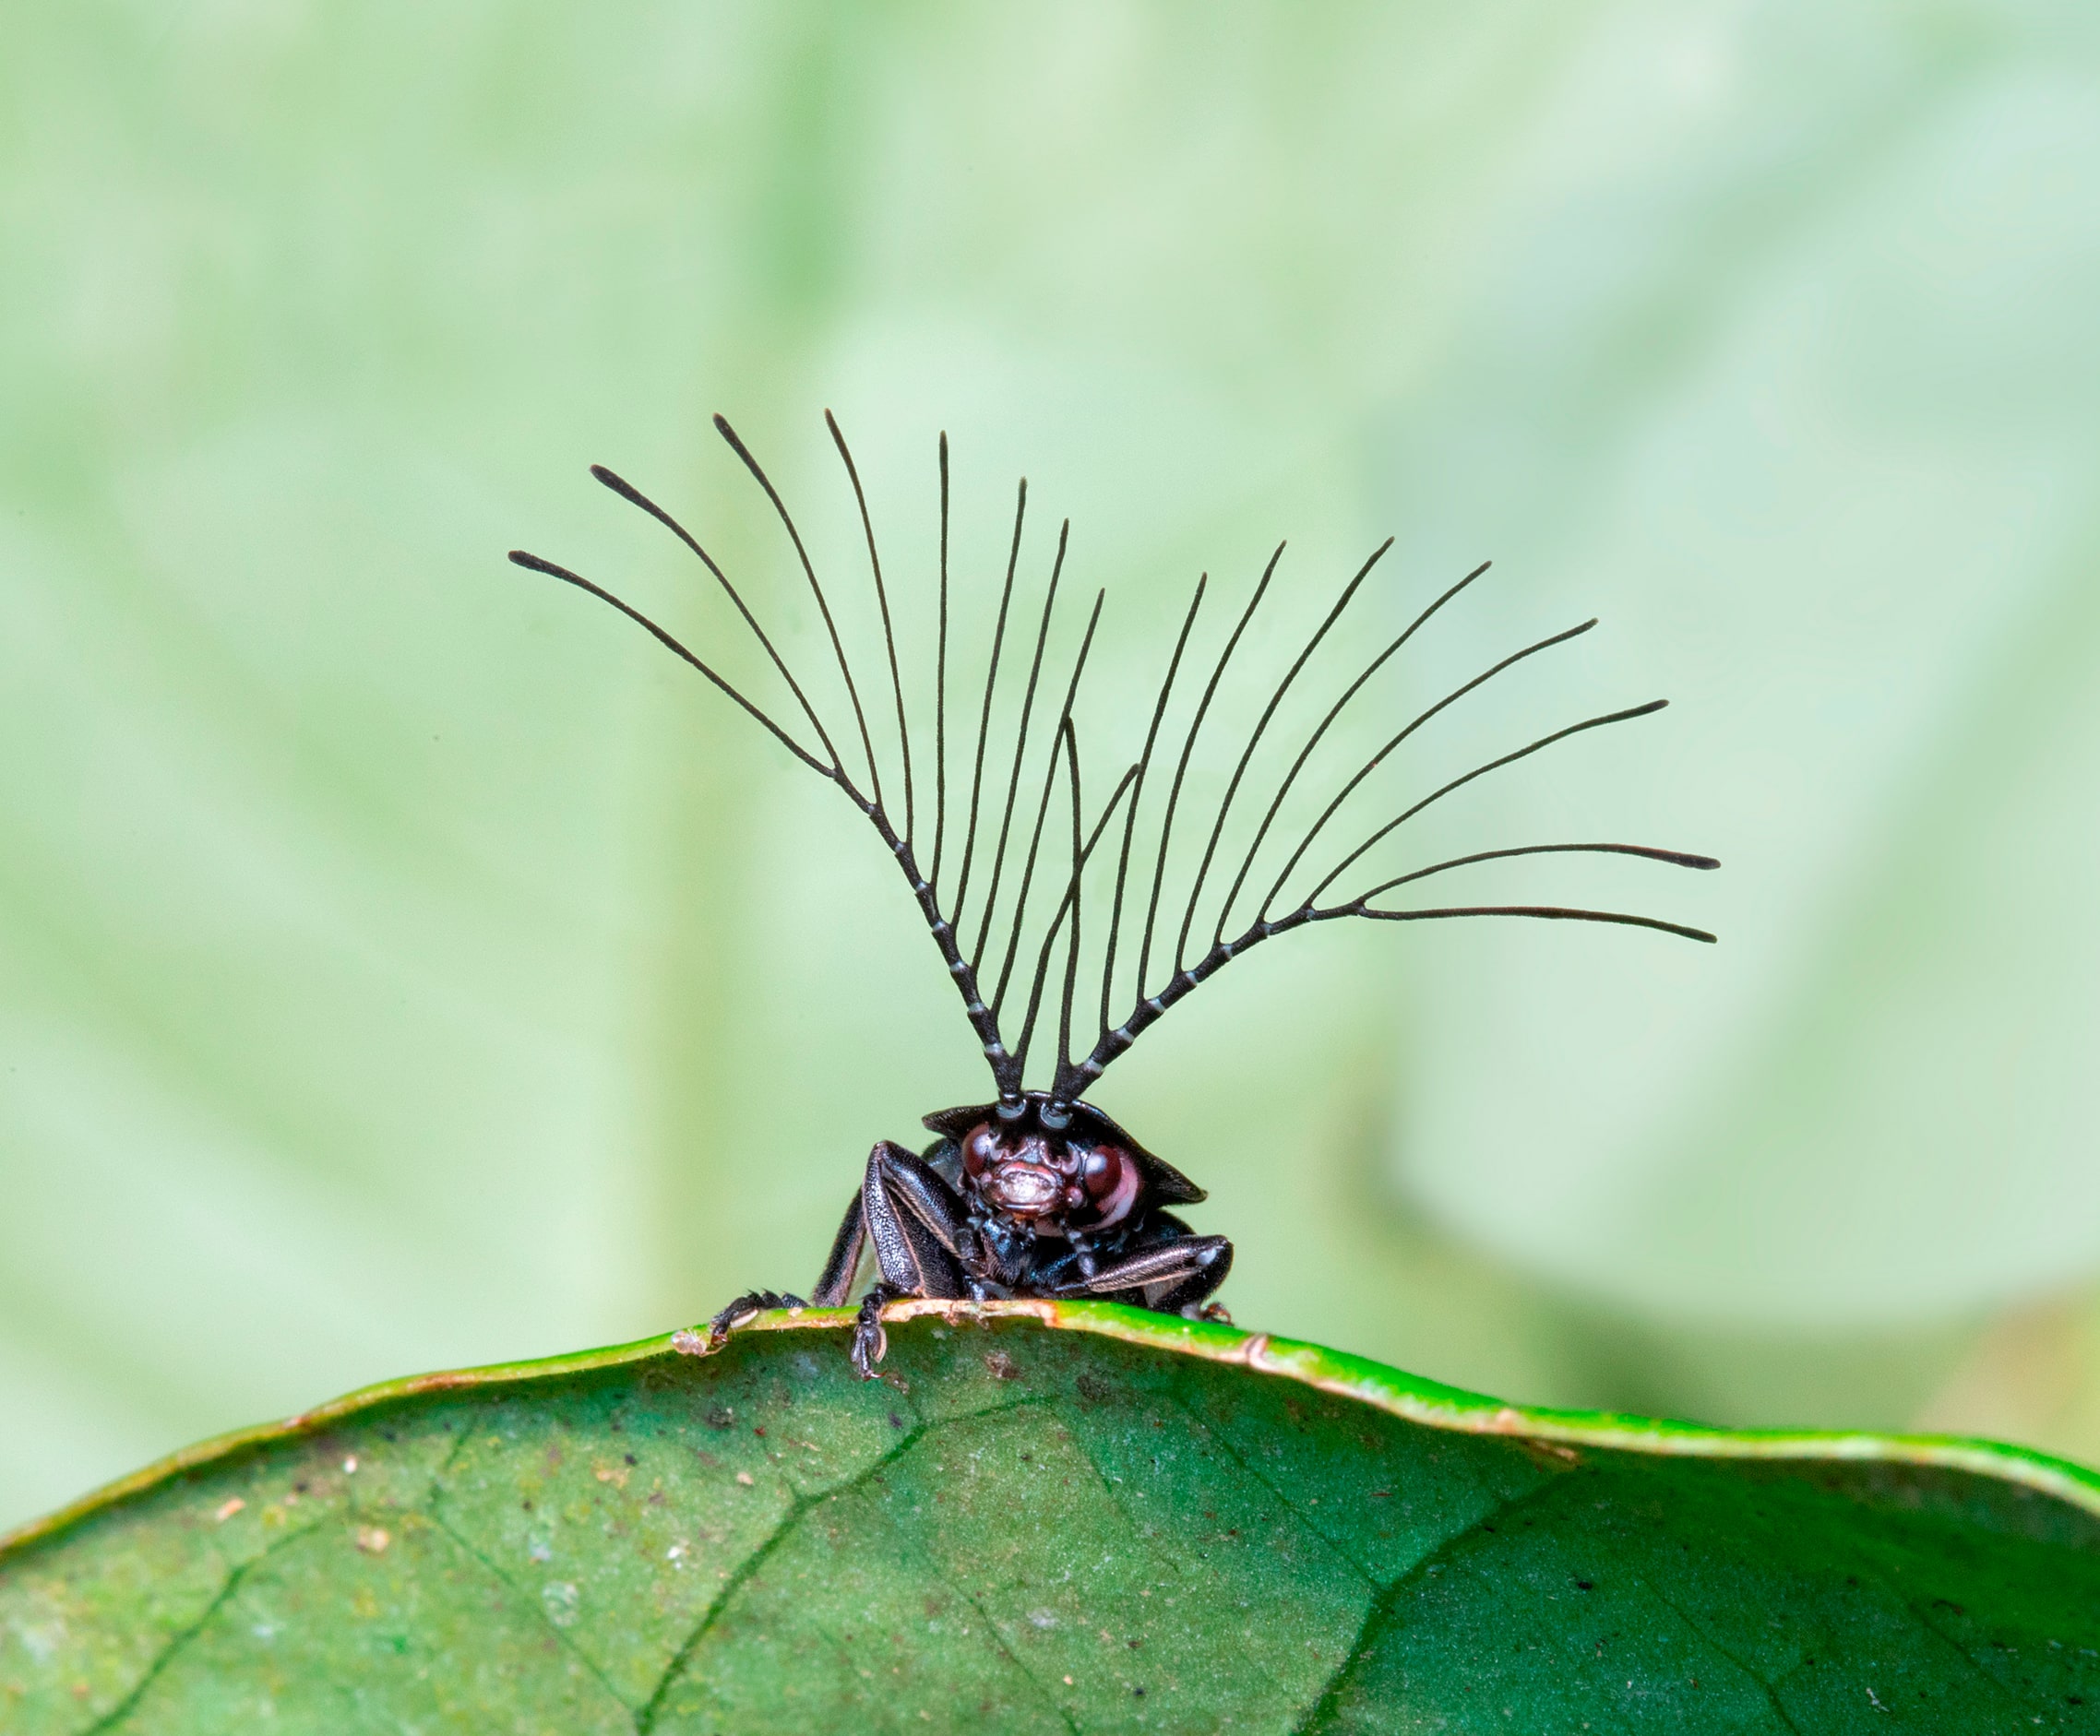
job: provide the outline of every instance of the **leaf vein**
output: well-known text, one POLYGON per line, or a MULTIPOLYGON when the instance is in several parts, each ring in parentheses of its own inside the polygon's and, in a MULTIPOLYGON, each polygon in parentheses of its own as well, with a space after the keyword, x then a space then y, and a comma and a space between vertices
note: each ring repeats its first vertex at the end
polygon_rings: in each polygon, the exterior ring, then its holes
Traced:
POLYGON ((789 1510, 774 1531, 741 1562, 665 1667, 650 1696, 634 1715, 638 1736, 649 1736, 669 1691, 701 1642, 743 1587, 772 1554, 795 1531, 806 1512, 827 1501, 859 1488, 909 1452, 928 1432, 930 1425, 922 1421, 885 1453, 847 1481, 827 1489, 821 1495, 795 1495, 789 1510))
POLYGON ((1636 1574, 1635 1577, 1646 1591, 1692 1634, 1760 1688, 1772 1711, 1782 1726, 1795 1736, 1803 1735, 1778 1695, 1778 1684, 1738 1656, 1714 1635, 1706 1625, 1689 1614, 1648 1575, 1636 1574))
POLYGON ((1522 1494, 1502 1500, 1427 1553, 1373 1599, 1352 1644, 1331 1671, 1323 1689, 1301 1722, 1295 1727, 1290 1736, 1315 1736, 1330 1727, 1349 1672, 1361 1659, 1377 1632, 1389 1622, 1399 1601, 1434 1569, 1440 1568, 1486 1524, 1518 1511, 1549 1492, 1560 1489, 1563 1479, 1583 1472, 1550 1472, 1543 1481, 1522 1494))
POLYGON ((426 1515, 429 1521, 488 1572, 496 1582, 517 1595, 519 1602, 531 1610, 534 1619, 598 1681, 614 1701, 632 1713, 633 1708, 604 1674, 595 1660, 586 1653, 570 1635, 553 1622, 543 1601, 529 1595, 528 1587, 517 1582, 434 1509, 426 1515))
POLYGON ((1173 1400, 1205 1438, 1215 1443, 1248 1478, 1269 1492, 1285 1511, 1301 1523, 1307 1530, 1325 1542, 1362 1582, 1375 1593, 1379 1587, 1375 1575, 1352 1554, 1345 1542, 1316 1522, 1312 1516, 1298 1506, 1286 1492, 1266 1476, 1223 1433, 1211 1425, 1177 1396, 1173 1400))
POLYGON ((310 1524, 286 1534, 249 1559, 230 1569, 225 1582, 193 1623, 169 1639, 138 1681, 122 1701, 90 1725, 84 1727, 79 1736, 102 1736, 128 1717, 155 1681, 175 1656, 198 1635, 233 1595, 248 1573, 288 1546, 307 1537, 317 1526, 310 1524))

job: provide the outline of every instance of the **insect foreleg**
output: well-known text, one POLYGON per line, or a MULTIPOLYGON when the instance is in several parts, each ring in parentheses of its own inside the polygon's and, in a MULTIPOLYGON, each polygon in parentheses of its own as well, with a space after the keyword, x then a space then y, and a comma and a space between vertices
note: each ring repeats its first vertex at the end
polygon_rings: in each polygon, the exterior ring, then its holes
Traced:
POLYGON ((876 1366, 887 1354, 887 1335, 881 1322, 881 1311, 889 1302, 901 1299, 907 1293, 884 1281, 877 1281, 865 1295, 858 1310, 850 1354, 853 1367, 863 1379, 876 1379, 876 1366))
POLYGON ((1190 1236, 1162 1243, 1100 1265, 1093 1274, 1057 1287, 1056 1295, 1106 1294, 1165 1284, 1171 1287, 1145 1305, 1160 1312, 1184 1312, 1202 1302, 1223 1284, 1232 1265, 1233 1248, 1228 1239, 1221 1236, 1190 1236))
POLYGON ((960 1199, 930 1166, 901 1146, 884 1140, 871 1153, 861 1195, 862 1213, 883 1281, 904 1295, 952 1297, 961 1295, 961 1256, 969 1228, 960 1199))
POLYGON ((1230 1272, 1234 1252, 1229 1241, 1223 1237, 1200 1238, 1219 1244, 1219 1254, 1184 1280, 1154 1300, 1150 1305, 1156 1311, 1231 1322, 1223 1306, 1208 1300, 1220 1289, 1230 1272))
POLYGON ((860 1213, 882 1278, 863 1301, 856 1325, 852 1360, 864 1377, 869 1377, 888 1348, 879 1312, 889 1302, 906 1296, 957 1298, 964 1293, 960 1256, 969 1232, 966 1215, 955 1192, 930 1166, 901 1146, 884 1140, 872 1149, 860 1197, 860 1213))

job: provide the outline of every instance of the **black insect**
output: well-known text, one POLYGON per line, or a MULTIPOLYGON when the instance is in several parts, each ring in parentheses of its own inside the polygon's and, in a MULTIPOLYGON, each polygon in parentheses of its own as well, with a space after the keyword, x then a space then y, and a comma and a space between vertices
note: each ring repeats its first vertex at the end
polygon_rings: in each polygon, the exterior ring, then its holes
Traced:
MULTIPOLYGON (((509 559, 587 591, 644 627, 760 724, 798 761, 838 786, 874 826, 902 873, 959 993, 994 1078, 996 1100, 925 1116, 937 1139, 920 1155, 888 1140, 877 1143, 810 1300, 818 1306, 842 1306, 870 1250, 877 1276, 859 1309, 852 1359, 865 1377, 886 1352, 880 1311, 896 1298, 1099 1297, 1163 1312, 1211 1314, 1234 1252, 1224 1236, 1197 1234, 1170 1208, 1200 1201, 1204 1192, 1082 1098, 1096 1079, 1175 1004, 1253 945, 1297 928, 1349 916, 1392 922, 1509 915, 1626 924, 1712 942, 1712 933, 1651 917, 1552 906, 1394 907, 1399 889, 1468 865, 1534 854, 1605 852, 1705 870, 1712 858, 1612 842, 1531 844, 1486 850, 1379 877, 1358 864, 1402 826, 1461 786, 1572 736, 1660 710, 1663 700, 1585 719, 1483 763, 1416 798, 1345 850, 1320 849, 1331 821, 1391 754, 1450 705, 1513 665, 1589 631, 1594 619, 1512 652, 1418 712, 1340 784, 1289 850, 1262 853, 1288 795, 1344 707, 1428 620, 1487 569, 1485 564, 1449 587, 1374 654, 1322 715, 1280 779, 1247 846, 1220 854, 1227 821, 1264 735, 1294 684, 1391 542, 1383 543, 1349 580, 1255 717, 1214 816, 1185 840, 1204 839, 1186 898, 1176 891, 1163 920, 1163 892, 1190 760, 1230 663, 1247 638, 1284 552, 1280 544, 1230 628, 1188 716, 1159 814, 1134 851, 1170 702, 1208 586, 1199 578, 1151 706, 1141 748, 1096 814, 1086 814, 1074 707, 1103 605, 1098 592, 1048 730, 1039 733, 1040 779, 1027 765, 1070 526, 1061 527, 1009 746, 992 724, 1021 551, 1027 490, 1022 481, 977 715, 959 843, 949 824, 949 456, 941 436, 931 857, 925 863, 905 682, 866 496, 846 442, 828 412, 827 424, 858 504, 895 716, 895 749, 881 752, 835 618, 798 529, 765 471, 723 418, 715 426, 770 499, 817 604, 850 711, 857 753, 842 753, 817 705, 722 566, 672 515, 609 470, 593 466, 596 480, 664 525, 704 565, 754 637, 801 716, 791 731, 646 613, 578 573, 519 550, 509 559), (1113 870, 1092 868, 1110 910, 1099 954, 1098 1029, 1081 1054, 1071 1042, 1089 866, 1121 811, 1113 870), (1062 939, 1056 1053, 1047 1089, 1024 1088, 1024 1075, 1062 939), (1205 934, 1198 924, 1207 886, 1237 861, 1205 934), (1283 858, 1256 906, 1243 908, 1258 862, 1283 858), (1068 834, 1059 866, 1039 881, 1045 834, 1068 834), (1120 953, 1135 997, 1118 1019, 1111 1016, 1120 953), (1003 1036, 1009 991, 1028 990, 1013 1046, 1003 1036), (883 791, 883 759, 901 776, 901 811, 883 791), (1127 919, 1138 936, 1134 970, 1122 948, 1127 919), (1372 884, 1344 897, 1331 892, 1345 875, 1372 884)), ((714 1317, 711 1342, 763 1308, 806 1305, 794 1297, 755 1290, 714 1317)))

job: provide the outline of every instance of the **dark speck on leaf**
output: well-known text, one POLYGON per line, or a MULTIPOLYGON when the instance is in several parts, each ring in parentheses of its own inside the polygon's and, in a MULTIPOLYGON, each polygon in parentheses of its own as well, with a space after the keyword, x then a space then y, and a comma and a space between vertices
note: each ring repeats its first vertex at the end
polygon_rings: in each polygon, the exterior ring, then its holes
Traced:
POLYGON ((533 1510, 533 1504, 531 1500, 528 1498, 522 1500, 520 1504, 523 1510, 528 1511, 533 1510))
POLYGON ((729 1429, 734 1421, 734 1411, 727 1407, 714 1406, 706 1412, 704 1420, 708 1427, 720 1431, 729 1429))
POLYGON ((631 1454, 623 1455, 625 1464, 630 1467, 636 1466, 638 1461, 635 1456, 631 1454))
POLYGON ((1593 1582, 1586 1580, 1577 1580, 1576 1585, 1578 1589, 1586 1592, 1593 1589, 1593 1582))
POLYGON ((896 1412, 892 1411, 888 1414, 890 1426, 894 1429, 901 1431, 905 1425, 902 1419, 896 1412))
POLYGON ((1011 1381, 1019 1376, 1019 1369, 1012 1358, 1004 1350, 996 1350, 985 1354, 983 1360, 985 1367, 999 1381, 1011 1381))
POLYGON ((1078 1375, 1076 1385, 1080 1397, 1092 1402, 1104 1402, 1113 1396, 1113 1389, 1108 1383, 1101 1380, 1087 1373, 1082 1372, 1078 1375))

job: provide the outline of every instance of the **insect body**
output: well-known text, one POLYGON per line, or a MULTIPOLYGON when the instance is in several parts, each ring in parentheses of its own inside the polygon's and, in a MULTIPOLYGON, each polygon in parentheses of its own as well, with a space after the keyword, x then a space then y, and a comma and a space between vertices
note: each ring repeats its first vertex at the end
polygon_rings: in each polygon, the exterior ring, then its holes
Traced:
MULTIPOLYGON (((1061 685, 1043 681, 1070 527, 1060 529, 1014 723, 994 730, 994 701, 1007 651, 1027 503, 1022 482, 971 751, 949 777, 949 448, 939 443, 941 505, 930 803, 924 803, 897 636, 866 499, 844 437, 826 416, 859 510, 887 664, 888 704, 871 722, 830 604, 796 526, 762 468, 722 418, 716 426, 772 502, 817 606, 852 717, 853 733, 830 724, 723 568, 671 514, 606 469, 592 467, 598 481, 663 524, 697 556, 739 615, 792 704, 783 723, 651 617, 580 574, 518 550, 510 560, 583 589, 647 629, 767 730, 795 759, 839 787, 874 827, 903 874, 977 1036, 997 1091, 994 1101, 925 1116, 937 1139, 920 1155, 886 1139, 876 1144, 811 1298, 818 1306, 843 1306, 870 1255, 876 1275, 859 1310, 852 1357, 865 1376, 886 1351, 880 1310, 898 1298, 1098 1297, 1171 1313, 1211 1314, 1233 1257, 1225 1237, 1197 1234, 1168 1208, 1202 1200, 1202 1191, 1083 1099, 1094 1081, 1173 1005, 1250 947, 1306 925, 1349 917, 1396 922, 1497 915, 1623 924, 1712 942, 1709 933, 1648 916, 1551 905, 1395 903, 1401 888, 1490 861, 1569 853, 1624 855, 1694 869, 1718 865, 1703 855, 1618 843, 1518 843, 1390 872, 1368 865, 1408 821, 1464 785, 1581 733, 1659 711, 1662 700, 1579 720, 1446 779, 1364 833, 1354 805, 1380 800, 1373 774, 1447 707, 1516 664, 1590 631, 1593 619, 1510 653, 1418 712, 1337 787, 1310 821, 1276 826, 1340 715, 1415 633, 1486 570, 1484 565, 1449 587, 1367 659, 1279 772, 1258 769, 1257 754, 1288 695, 1390 544, 1382 545, 1351 578, 1257 712, 1215 812, 1190 819, 1186 775, 1222 684, 1269 590, 1283 550, 1271 556, 1180 722, 1178 753, 1163 729, 1209 582, 1199 578, 1150 710, 1141 747, 1096 813, 1087 813, 1075 707, 1104 600, 1098 593, 1046 730, 1037 720, 1061 685), (1058 1037, 1046 1088, 1023 1084, 1055 980, 1058 1037), (1075 1054, 1073 1017, 1081 973, 1098 978, 1098 1024, 1075 1054), (1090 946, 1081 922, 1091 890, 1110 910, 1090 946), (1226 828, 1244 790, 1242 838, 1226 828), (1176 890, 1163 905, 1172 862, 1176 890)), ((805 1305, 794 1296, 753 1290, 714 1317, 712 1342, 764 1307, 805 1305)))
MULTIPOLYGON (((1045 1092, 1032 1091, 1015 1105, 997 1103, 944 1111, 925 1119, 941 1137, 923 1157, 888 1140, 877 1144, 813 1294, 817 1306, 843 1305, 865 1248, 872 1247, 880 1278, 861 1304, 853 1359, 865 1375, 883 1352, 880 1308, 898 1297, 1093 1296, 1170 1312, 1201 1309, 1230 1271, 1232 1244, 1223 1236, 1198 1236, 1165 1207, 1200 1202, 1204 1193, 1089 1104, 1056 1107, 1045 1092)), ((760 1294, 733 1302, 714 1323, 718 1336, 754 1308, 790 1300, 760 1294)))

